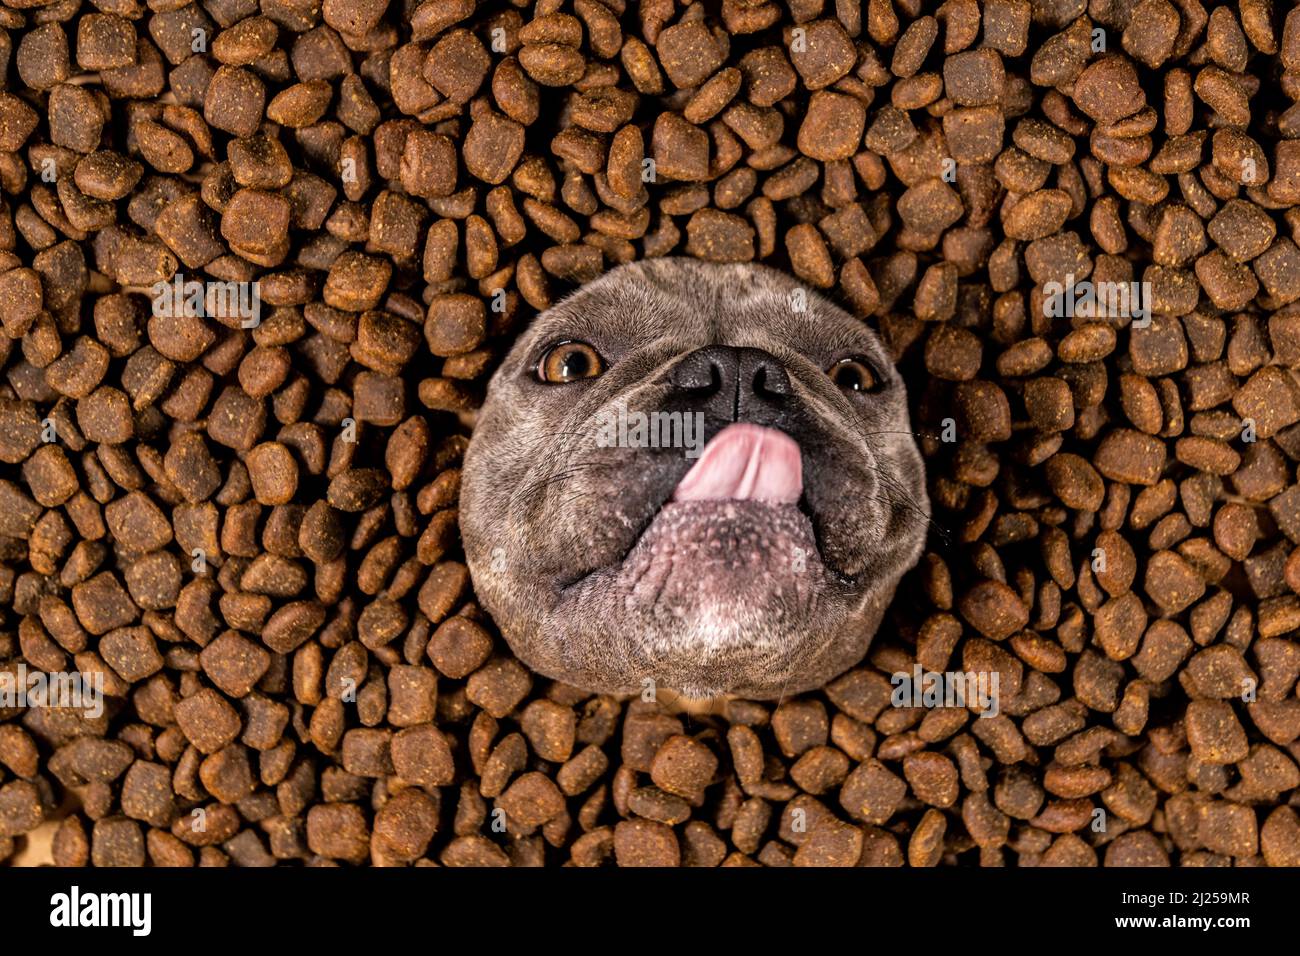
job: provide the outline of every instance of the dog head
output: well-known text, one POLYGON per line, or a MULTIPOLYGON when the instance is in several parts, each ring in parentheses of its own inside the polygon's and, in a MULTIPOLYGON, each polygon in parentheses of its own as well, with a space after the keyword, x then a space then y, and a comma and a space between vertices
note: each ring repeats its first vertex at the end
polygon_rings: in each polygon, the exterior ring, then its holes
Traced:
POLYGON ((929 512, 922 462, 910 429, 904 386, 878 339, 864 324, 780 272, 758 265, 711 265, 688 259, 658 259, 618 267, 540 315, 520 338, 491 381, 463 468, 460 520, 466 555, 478 596, 519 658, 541 674, 601 693, 640 690, 649 682, 695 697, 726 693, 761 698, 815 688, 862 659, 899 580, 922 553, 929 512))

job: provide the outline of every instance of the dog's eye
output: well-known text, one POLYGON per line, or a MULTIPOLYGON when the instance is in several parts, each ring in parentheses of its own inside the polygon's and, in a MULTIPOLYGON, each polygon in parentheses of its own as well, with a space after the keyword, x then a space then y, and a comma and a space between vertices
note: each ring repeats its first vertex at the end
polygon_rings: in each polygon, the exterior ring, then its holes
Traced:
POLYGON ((578 341, 567 341, 554 345, 542 356, 537 369, 538 378, 543 382, 561 384, 599 376, 604 370, 603 361, 594 348, 586 343, 578 341))
POLYGON ((879 383, 877 376, 865 360, 857 357, 848 357, 835 362, 827 371, 832 381, 839 387, 847 391, 868 392, 876 388, 879 383))

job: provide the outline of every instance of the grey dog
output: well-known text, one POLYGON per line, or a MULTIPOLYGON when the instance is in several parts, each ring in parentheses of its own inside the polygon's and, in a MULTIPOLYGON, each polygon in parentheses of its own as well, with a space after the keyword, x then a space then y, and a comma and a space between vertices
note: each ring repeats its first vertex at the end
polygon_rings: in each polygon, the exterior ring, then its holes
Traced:
POLYGON ((779 271, 756 265, 717 265, 673 257, 617 267, 541 314, 518 340, 492 379, 464 464, 460 518, 465 551, 478 596, 519 658, 538 673, 590 690, 616 694, 660 686, 694 698, 727 694, 762 699, 817 688, 862 659, 903 574, 916 563, 924 546, 929 515, 922 460, 910 429, 904 384, 878 339, 866 325, 779 271))

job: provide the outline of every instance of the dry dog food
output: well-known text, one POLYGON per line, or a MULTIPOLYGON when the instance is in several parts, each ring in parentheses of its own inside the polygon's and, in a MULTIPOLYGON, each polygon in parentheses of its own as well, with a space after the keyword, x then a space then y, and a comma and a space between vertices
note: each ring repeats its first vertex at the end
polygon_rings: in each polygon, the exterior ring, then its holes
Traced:
POLYGON ((52 859, 64 865, 1094 865, 1300 863, 1300 549, 1300 217, 1300 12, 1268 1, 858 0, 602 0, 69 3, 0 7, 0 682, 0 859, 26 860, 35 831, 53 829, 52 859), (494 633, 459 557, 456 506, 467 419, 515 331, 568 290, 622 261, 668 255, 778 265, 879 328, 907 379, 935 507, 930 551, 907 581, 868 659, 820 692, 774 703, 718 702, 706 713, 682 713, 665 699, 597 697, 529 675, 494 633), (997 679, 982 707, 916 692, 894 700, 894 674, 997 679), (60 675, 102 695, 51 708, 30 675, 60 675))

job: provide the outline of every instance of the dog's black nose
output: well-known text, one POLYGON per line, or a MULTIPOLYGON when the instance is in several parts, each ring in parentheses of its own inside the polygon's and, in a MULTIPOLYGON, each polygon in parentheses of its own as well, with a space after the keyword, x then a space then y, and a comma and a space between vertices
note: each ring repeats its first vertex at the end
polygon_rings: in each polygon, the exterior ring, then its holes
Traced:
POLYGON ((779 425, 787 399, 793 393, 789 376, 778 359, 764 350, 746 347, 708 346, 689 353, 674 366, 668 377, 680 401, 685 401, 692 409, 724 422, 750 421, 767 425, 779 425))

